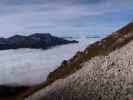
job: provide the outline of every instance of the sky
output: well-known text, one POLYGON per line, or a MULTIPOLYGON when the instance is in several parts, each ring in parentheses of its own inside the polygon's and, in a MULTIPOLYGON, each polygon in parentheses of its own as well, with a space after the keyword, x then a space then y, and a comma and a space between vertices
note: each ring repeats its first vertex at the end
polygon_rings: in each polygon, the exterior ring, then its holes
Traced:
POLYGON ((8 37, 16 34, 27 35, 34 33, 52 33, 53 35, 62 36, 77 36, 96 35, 105 35, 115 31, 116 30, 122 26, 127 24, 129 21, 133 19, 133 0, 0 0, 0 37, 8 37))

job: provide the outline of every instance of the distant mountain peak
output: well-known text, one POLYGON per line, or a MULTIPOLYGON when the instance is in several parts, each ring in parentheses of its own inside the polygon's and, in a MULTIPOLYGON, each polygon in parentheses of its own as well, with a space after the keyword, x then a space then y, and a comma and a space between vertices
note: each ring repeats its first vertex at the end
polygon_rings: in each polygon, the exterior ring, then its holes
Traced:
POLYGON ((28 36, 16 35, 13 36, 8 38, 0 38, 0 50, 12 49, 23 48, 38 48, 45 49, 50 47, 53 46, 65 44, 72 43, 76 43, 79 41, 70 40, 72 41, 68 40, 65 40, 65 39, 54 36, 53 36, 49 33, 34 33, 36 34, 32 34, 28 36))
POLYGON ((14 36, 7 38, 9 39, 14 38, 18 39, 16 38, 23 38, 27 36, 18 35, 14 35, 14 36))
POLYGON ((36 33, 29 35, 30 36, 51 36, 51 34, 49 33, 36 33))

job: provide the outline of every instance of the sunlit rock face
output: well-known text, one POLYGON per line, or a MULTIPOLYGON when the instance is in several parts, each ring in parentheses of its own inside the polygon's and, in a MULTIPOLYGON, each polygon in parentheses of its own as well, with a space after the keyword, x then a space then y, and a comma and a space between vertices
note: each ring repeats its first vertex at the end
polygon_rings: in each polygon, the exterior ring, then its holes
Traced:
POLYGON ((44 89, 41 90, 36 93, 28 98, 26 99, 29 100, 76 100, 132 100, 133 96, 133 49, 133 42, 131 42, 129 43, 120 49, 117 50, 111 53, 107 56, 98 56, 94 58, 93 58, 89 61, 82 64, 83 68, 78 71, 65 79, 62 79, 58 80, 44 89))

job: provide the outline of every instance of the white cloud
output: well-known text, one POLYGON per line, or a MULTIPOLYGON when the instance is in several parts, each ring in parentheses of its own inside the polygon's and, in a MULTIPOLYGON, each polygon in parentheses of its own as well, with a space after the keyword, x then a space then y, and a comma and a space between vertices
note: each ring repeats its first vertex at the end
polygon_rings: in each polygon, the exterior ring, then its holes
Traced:
POLYGON ((80 40, 80 43, 76 44, 72 44, 60 46, 51 49, 45 50, 27 49, 9 50, 0 51, 0 56, 2 56, 0 59, 0 85, 6 84, 15 85, 33 85, 38 84, 46 80, 48 73, 52 71, 58 67, 56 66, 59 66, 63 60, 68 59, 70 59, 77 51, 85 49, 88 44, 93 42, 97 40, 98 39, 89 39, 91 40, 85 39, 80 40))

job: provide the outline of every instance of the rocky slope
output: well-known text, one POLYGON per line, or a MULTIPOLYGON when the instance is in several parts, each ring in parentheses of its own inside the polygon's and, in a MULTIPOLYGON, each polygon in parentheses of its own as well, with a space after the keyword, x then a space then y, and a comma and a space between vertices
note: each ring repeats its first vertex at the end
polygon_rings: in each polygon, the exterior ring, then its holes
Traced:
POLYGON ((12 49, 25 48, 37 48, 46 49, 53 46, 65 44, 72 43, 76 43, 79 41, 71 40, 73 41, 63 39, 63 38, 56 37, 51 35, 48 33, 43 33, 45 34, 41 33, 37 33, 27 36, 16 35, 8 38, 0 38, 0 50, 12 49))
POLYGON ((132 92, 133 91, 132 86, 133 81, 132 78, 133 62, 132 57, 133 47, 132 49, 133 44, 132 39, 133 41, 133 24, 132 22, 127 25, 119 30, 113 33, 109 36, 93 44, 86 48, 84 52, 78 52, 73 58, 68 61, 64 61, 62 65, 57 69, 49 75, 47 82, 44 83, 30 90, 25 94, 22 96, 24 96, 32 95, 27 98, 27 100, 44 100, 42 99, 49 100, 89 100, 87 99, 94 100, 129 100, 133 97, 132 92), (37 90, 39 90, 39 88, 41 90, 35 93, 36 94, 31 95, 33 93, 37 90))
POLYGON ((132 100, 133 96, 133 41, 132 41, 122 48, 111 53, 107 56, 98 56, 93 58, 89 61, 82 64, 83 68, 78 71, 72 75, 64 79, 62 79, 58 80, 49 86, 44 89, 41 90, 37 93, 27 99, 28 100, 132 100))

